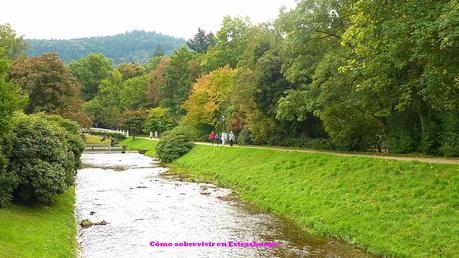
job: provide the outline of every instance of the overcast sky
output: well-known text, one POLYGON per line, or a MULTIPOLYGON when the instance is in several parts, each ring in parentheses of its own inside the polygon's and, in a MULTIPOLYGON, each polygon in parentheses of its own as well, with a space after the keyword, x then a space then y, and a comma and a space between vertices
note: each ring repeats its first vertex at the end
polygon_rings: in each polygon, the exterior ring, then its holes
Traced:
POLYGON ((10 23, 19 35, 23 35, 27 38, 33 38, 48 39, 52 38, 65 39, 92 36, 112 35, 136 29, 141 30, 154 31, 179 37, 190 38, 196 33, 198 27, 215 32, 220 27, 222 20, 225 15, 248 17, 255 23, 266 22, 274 19, 278 14, 281 7, 291 8, 295 6, 295 0, 2 0, 0 12, 0 23, 10 23))

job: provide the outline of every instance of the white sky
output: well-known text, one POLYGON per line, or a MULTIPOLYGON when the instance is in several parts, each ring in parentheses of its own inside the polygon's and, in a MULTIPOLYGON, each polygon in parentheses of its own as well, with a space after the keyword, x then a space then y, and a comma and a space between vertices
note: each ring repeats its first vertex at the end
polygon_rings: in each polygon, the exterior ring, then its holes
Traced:
POLYGON ((64 39, 92 36, 112 35, 136 29, 139 30, 154 31, 187 39, 193 36, 199 27, 216 32, 220 26, 224 15, 248 17, 255 23, 265 22, 275 19, 281 7, 291 8, 295 6, 295 0, 2 0, 0 11, 0 24, 9 22, 18 35, 23 35, 27 38, 51 39, 49 38, 64 39))

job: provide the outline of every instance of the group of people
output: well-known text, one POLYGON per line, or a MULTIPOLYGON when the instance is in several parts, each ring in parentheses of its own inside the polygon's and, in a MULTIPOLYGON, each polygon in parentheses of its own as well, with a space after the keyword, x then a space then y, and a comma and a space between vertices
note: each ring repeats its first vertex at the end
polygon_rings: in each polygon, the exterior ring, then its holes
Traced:
POLYGON ((223 146, 224 146, 227 141, 229 141, 230 147, 231 145, 232 147, 236 140, 235 135, 232 130, 228 135, 225 131, 220 134, 213 131, 212 131, 209 136, 209 140, 210 140, 213 146, 214 143, 218 144, 221 142, 223 146))
POLYGON ((157 131, 154 132, 154 135, 152 131, 150 131, 149 138, 152 139, 153 139, 154 136, 155 139, 159 139, 159 136, 157 131))

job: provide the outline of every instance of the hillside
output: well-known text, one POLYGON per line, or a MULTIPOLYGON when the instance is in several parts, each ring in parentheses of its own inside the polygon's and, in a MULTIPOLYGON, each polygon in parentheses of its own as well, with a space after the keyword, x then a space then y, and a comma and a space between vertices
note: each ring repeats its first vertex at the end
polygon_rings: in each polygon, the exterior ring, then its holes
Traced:
POLYGON ((31 47, 27 53, 31 56, 36 56, 48 52, 57 52, 66 64, 94 52, 102 53, 113 60, 115 64, 127 62, 136 62, 143 63, 149 60, 157 46, 163 48, 166 53, 172 53, 178 47, 185 43, 184 39, 170 36, 154 32, 138 31, 133 31, 111 36, 92 37, 66 40, 41 40, 35 39, 27 40, 31 47))

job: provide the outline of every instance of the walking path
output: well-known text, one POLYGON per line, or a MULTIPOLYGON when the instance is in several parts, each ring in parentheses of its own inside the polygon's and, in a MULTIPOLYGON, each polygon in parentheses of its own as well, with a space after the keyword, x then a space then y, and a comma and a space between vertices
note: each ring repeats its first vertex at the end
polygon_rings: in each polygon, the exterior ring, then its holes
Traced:
MULTIPOLYGON (((413 157, 391 156, 375 155, 367 154, 363 154, 345 153, 329 151, 323 151, 304 149, 300 149, 285 147, 274 147, 264 146, 246 145, 242 146, 238 145, 232 147, 237 148, 244 148, 265 149, 272 150, 287 151, 307 153, 314 153, 332 155, 344 157, 359 157, 372 158, 393 160, 412 161, 426 162, 430 163, 447 164, 455 164, 459 165, 459 158, 450 158, 432 157, 434 158, 426 157, 413 157)), ((220 144, 214 144, 203 142, 194 142, 195 144, 202 145, 215 146, 213 147, 223 146, 220 144)), ((156 139, 151 139, 147 137, 136 137, 149 140, 158 140, 156 139)), ((226 145, 223 147, 231 147, 226 145)))

